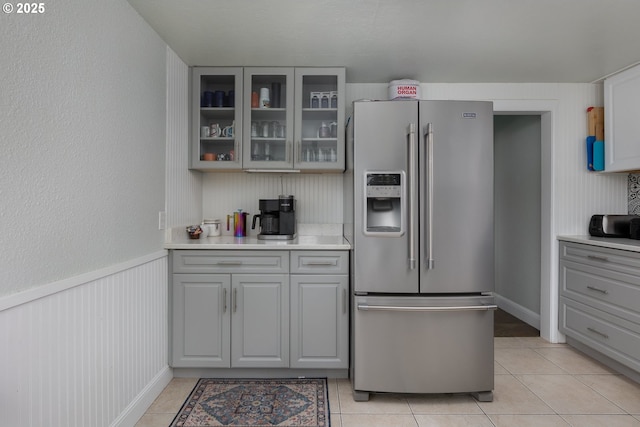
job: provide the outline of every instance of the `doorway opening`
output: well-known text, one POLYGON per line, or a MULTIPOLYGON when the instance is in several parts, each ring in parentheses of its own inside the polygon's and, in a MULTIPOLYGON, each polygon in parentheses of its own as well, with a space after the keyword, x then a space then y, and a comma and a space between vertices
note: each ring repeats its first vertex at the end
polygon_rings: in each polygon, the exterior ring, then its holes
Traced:
POLYGON ((521 114, 519 115, 494 115, 494 224, 495 252, 495 296, 500 309, 495 318, 496 336, 516 336, 520 334, 532 335, 532 329, 540 330, 541 257, 541 116, 537 114, 521 114))

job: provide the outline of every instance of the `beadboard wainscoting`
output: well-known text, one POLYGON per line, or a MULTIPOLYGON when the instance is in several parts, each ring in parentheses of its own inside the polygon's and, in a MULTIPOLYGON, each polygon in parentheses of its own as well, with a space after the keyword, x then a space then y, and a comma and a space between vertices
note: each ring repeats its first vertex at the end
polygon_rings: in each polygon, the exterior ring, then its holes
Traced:
POLYGON ((88 426, 132 426, 173 377, 168 364, 167 340, 168 332, 167 252, 161 251, 124 263, 6 297, 0 299, 0 382, 2 386, 0 398, 0 424, 4 426, 45 426, 49 427, 88 426))

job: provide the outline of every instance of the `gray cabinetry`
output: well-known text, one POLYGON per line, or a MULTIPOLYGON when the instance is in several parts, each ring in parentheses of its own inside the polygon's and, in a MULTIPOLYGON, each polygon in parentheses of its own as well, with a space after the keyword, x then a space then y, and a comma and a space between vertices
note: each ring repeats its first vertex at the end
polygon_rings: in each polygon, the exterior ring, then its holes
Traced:
POLYGON ((289 367, 289 297, 288 274, 232 274, 233 300, 231 338, 232 367, 289 367))
POLYGON ((192 125, 190 151, 190 168, 205 171, 237 171, 242 169, 241 152, 242 148, 243 80, 243 69, 239 67, 194 67, 192 71, 192 98, 191 105, 192 125))
POLYGON ((348 368, 348 314, 349 310, 348 273, 348 251, 291 251, 291 367, 302 368, 348 368))
POLYGON ((228 303, 231 282, 229 274, 173 274, 173 307, 172 332, 173 339, 172 352, 173 366, 188 367, 230 367, 230 360, 229 340, 230 334, 230 317, 228 303))
POLYGON ((560 330, 569 337, 634 371, 640 371, 640 253, 569 242, 560 242, 560 263, 559 268, 560 302, 559 318, 560 330))
POLYGON ((344 370, 348 368, 349 326, 349 266, 348 251, 324 251, 300 250, 296 251, 248 250, 172 250, 171 255, 172 274, 171 307, 171 366, 178 368, 291 368, 344 370))
POLYGON ((288 313, 289 285, 288 281, 289 255, 287 251, 209 251, 186 250, 173 252, 172 333, 172 366, 179 367, 287 367, 289 354, 288 313))
POLYGON ((270 171, 274 170, 312 172, 343 172, 345 164, 345 67, 313 67, 305 68, 281 67, 193 67, 192 72, 192 92, 191 111, 192 119, 190 168, 210 172, 218 171, 261 170, 270 171), (213 134, 210 130, 212 124, 216 130, 213 134))

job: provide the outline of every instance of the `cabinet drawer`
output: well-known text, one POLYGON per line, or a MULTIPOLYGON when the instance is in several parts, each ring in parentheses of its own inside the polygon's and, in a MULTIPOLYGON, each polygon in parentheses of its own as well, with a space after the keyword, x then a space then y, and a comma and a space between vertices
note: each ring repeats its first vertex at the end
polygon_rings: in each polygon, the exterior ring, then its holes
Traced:
POLYGON ((267 273, 289 273, 289 257, 287 251, 229 251, 207 250, 175 250, 173 253, 173 273, 218 273, 223 272, 232 273, 236 272, 267 273))
POLYGON ((560 305, 560 328, 563 333, 584 343, 617 361, 636 370, 640 371, 640 331, 638 326, 617 318, 608 314, 565 298, 561 298, 560 305))
POLYGON ((291 273, 300 274, 348 274, 348 251, 291 251, 291 273))
POLYGON ((563 260, 560 264, 561 284, 561 294, 568 297, 610 312, 640 324, 640 277, 601 269, 586 265, 563 260))
POLYGON ((563 259, 590 265, 592 266, 630 274, 640 275, 640 253, 583 244, 565 242, 561 242, 560 251, 560 257, 563 259))

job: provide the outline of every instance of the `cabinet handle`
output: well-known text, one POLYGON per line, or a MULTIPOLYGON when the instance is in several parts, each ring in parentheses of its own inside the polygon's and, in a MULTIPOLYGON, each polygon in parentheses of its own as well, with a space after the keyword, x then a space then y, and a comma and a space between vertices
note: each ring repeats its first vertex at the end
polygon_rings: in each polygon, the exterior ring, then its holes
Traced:
POLYGON ((600 336, 605 339, 608 339, 609 337, 608 335, 597 330, 593 328, 589 327, 587 327, 587 330, 595 334, 600 336))
POLYGON ((217 265, 228 266, 235 266, 242 265, 242 261, 223 261, 225 260, 216 262, 217 265))
POLYGON ((227 309, 227 290, 225 287, 223 290, 223 298, 224 302, 223 309, 223 313, 226 313, 227 309))
POLYGON ((302 265, 309 266, 331 266, 335 265, 335 263, 331 261, 307 261, 302 263, 304 264, 302 265))
POLYGON ((233 311, 234 313, 237 312, 237 288, 234 288, 233 293, 233 311))
POLYGON ((606 295, 608 292, 607 290, 601 289, 587 285, 587 289, 601 293, 606 295))
POLYGON ((347 290, 345 289, 343 289, 343 314, 346 314, 347 312, 347 290))
POLYGON ((587 255, 587 258, 594 260, 605 262, 609 261, 608 260, 608 258, 603 256, 589 255, 587 255))

